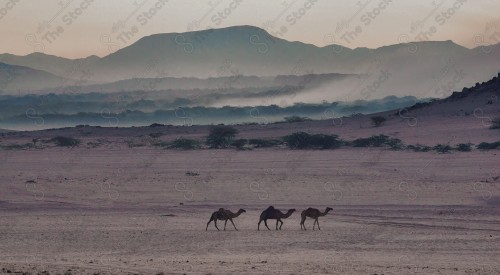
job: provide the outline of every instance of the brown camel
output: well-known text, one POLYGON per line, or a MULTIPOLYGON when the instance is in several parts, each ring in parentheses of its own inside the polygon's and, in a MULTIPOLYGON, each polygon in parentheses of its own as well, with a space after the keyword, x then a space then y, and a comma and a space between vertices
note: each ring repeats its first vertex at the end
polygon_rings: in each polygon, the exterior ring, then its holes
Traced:
POLYGON ((325 216, 329 211, 333 210, 332 208, 328 207, 327 207, 325 211, 322 214, 318 209, 314 208, 309 208, 305 210, 301 213, 301 221, 300 226, 301 224, 301 231, 303 227, 303 229, 306 230, 305 224, 304 223, 307 217, 309 217, 315 219, 314 223, 313 224, 313 231, 316 223, 318 224, 318 228, 320 231, 320 228, 318 218, 322 216, 325 216))
POLYGON ((286 219, 286 218, 290 217, 293 212, 297 210, 293 209, 288 210, 286 214, 282 213, 280 210, 276 209, 272 206, 269 206, 268 208, 261 213, 259 222, 258 223, 258 230, 260 230, 260 222, 261 224, 262 220, 269 231, 270 229, 267 224, 267 220, 270 219, 276 219, 276 230, 278 230, 278 222, 281 222, 281 226, 280 224, 279 229, 280 231, 283 224, 283 223, 282 219, 286 219))
POLYGON ((216 228, 220 231, 218 227, 217 226, 217 220, 221 220, 225 221, 224 228, 225 231, 227 223, 228 219, 233 225, 236 231, 237 229, 232 219, 237 217, 242 213, 247 212, 243 209, 239 209, 237 213, 234 213, 229 210, 223 209, 225 208, 221 208, 217 211, 213 212, 208 223, 207 224, 206 230, 208 230, 208 225, 213 221, 216 228))

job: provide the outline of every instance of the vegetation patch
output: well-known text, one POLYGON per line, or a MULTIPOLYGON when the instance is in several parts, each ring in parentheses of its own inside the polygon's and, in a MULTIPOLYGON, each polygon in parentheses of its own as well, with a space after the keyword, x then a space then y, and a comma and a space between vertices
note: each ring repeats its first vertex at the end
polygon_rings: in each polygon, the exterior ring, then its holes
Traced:
POLYGON ((470 152, 472 149, 472 143, 460 143, 462 144, 458 144, 455 148, 455 150, 463 152, 470 152))
POLYGON ((248 142, 249 145, 251 145, 256 148, 265 148, 278 146, 284 143, 282 142, 284 141, 273 139, 250 139, 248 142))
POLYGON ((282 137, 283 140, 289 148, 294 149, 333 149, 338 148, 342 145, 342 141, 338 139, 338 135, 313 134, 313 135, 303 132, 298 132, 282 137))
POLYGON ((435 146, 434 145, 433 150, 439 153, 448 153, 452 151, 453 149, 450 145, 446 144, 447 145, 443 144, 439 144, 435 146))
POLYGON ((80 143, 81 142, 77 139, 69 137, 59 136, 57 136, 47 141, 49 143, 53 143, 57 146, 66 147, 74 147, 79 145, 80 143))
POLYGON ((287 116, 289 117, 284 117, 284 121, 288 123, 303 122, 309 121, 313 120, 307 117, 295 116, 287 116))
POLYGON ((33 148, 35 148, 34 144, 32 143, 28 143, 24 144, 16 144, 0 145, 0 149, 5 150, 25 150, 33 148))
POLYGON ((386 120, 386 118, 382 116, 374 116, 370 118, 372 122, 372 124, 376 127, 380 127, 386 120))
POLYGON ((355 140, 351 142, 352 146, 357 147, 381 147, 388 146, 394 149, 401 149, 403 148, 403 144, 401 140, 396 138, 390 138, 389 136, 383 135, 376 135, 366 138, 360 138, 355 140))
POLYGON ((493 143, 483 142, 478 145, 477 144, 477 149, 484 150, 498 149, 500 146, 500 141, 496 142, 491 142, 493 143))
POLYGON ((496 118, 492 120, 491 124, 490 129, 500 129, 500 118, 496 118))
POLYGON ((237 139, 232 141, 231 146, 232 146, 238 149, 243 149, 244 147, 247 143, 247 139, 237 139))
POLYGON ((433 149, 432 148, 432 147, 424 145, 418 144, 414 145, 407 145, 406 148, 407 150, 411 150, 415 152, 427 152, 433 149))
POLYGON ((226 148, 230 146, 235 136, 238 132, 234 127, 222 125, 218 125, 211 128, 208 136, 206 140, 206 144, 211 148, 215 149, 222 148, 226 148))

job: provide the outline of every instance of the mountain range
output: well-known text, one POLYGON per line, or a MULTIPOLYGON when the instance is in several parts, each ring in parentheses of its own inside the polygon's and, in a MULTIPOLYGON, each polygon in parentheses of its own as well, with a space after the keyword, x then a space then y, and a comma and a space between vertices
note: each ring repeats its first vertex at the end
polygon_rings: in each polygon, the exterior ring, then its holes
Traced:
MULTIPOLYGON (((225 28, 181 33, 156 34, 144 37, 132 44, 104 57, 91 56, 79 59, 70 59, 38 53, 21 56, 1 53, 0 62, 16 66, 15 70, 21 71, 30 68, 36 70, 29 74, 17 74, 19 83, 6 81, 12 68, 0 67, 4 93, 48 93, 66 90, 60 87, 79 86, 79 92, 106 92, 138 90, 137 86, 127 84, 122 81, 142 79, 163 79, 154 82, 163 83, 153 90, 200 88, 208 86, 208 80, 247 76, 255 79, 238 88, 251 87, 274 86, 273 81, 264 82, 272 76, 334 74, 359 76, 345 79, 332 79, 302 90, 296 100, 306 101, 308 97, 313 101, 338 99, 345 100, 382 98, 388 96, 444 97, 461 88, 492 77, 498 73, 500 66, 500 44, 469 49, 448 41, 430 41, 406 43, 386 46, 374 49, 362 48, 351 49, 340 45, 317 46, 300 42, 291 42, 271 35, 262 29, 250 26, 238 26, 225 28), (205 80, 196 85, 191 84, 195 78, 205 80), (32 81, 32 74, 38 77, 36 81, 32 81)), ((297 83, 304 87, 311 83, 297 83)))

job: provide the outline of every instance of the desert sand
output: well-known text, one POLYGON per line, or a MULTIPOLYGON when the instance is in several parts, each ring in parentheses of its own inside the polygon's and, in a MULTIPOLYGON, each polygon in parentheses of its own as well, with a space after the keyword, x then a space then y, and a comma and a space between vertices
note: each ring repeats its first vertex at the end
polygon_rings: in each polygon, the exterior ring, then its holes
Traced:
MULTIPOLYGON (((201 150, 167 150, 148 145, 147 134, 161 132, 165 141, 180 137, 201 138, 207 134, 208 126, 167 127, 109 128, 82 127, 47 131, 4 133, 1 144, 30 142, 32 138, 44 139, 58 135, 73 136, 82 140, 82 145, 72 148, 51 147, 36 149, 0 151, 0 268, 3 273, 16 272, 62 274, 217 274, 245 273, 266 274, 500 274, 500 166, 498 150, 447 153, 396 151, 385 148, 361 148, 345 147, 334 150, 292 150, 284 148, 201 150), (270 230, 257 230, 258 214, 270 205, 284 211, 294 207, 297 211, 284 221, 283 231, 274 230, 275 222, 269 221, 270 230), (221 206, 236 212, 240 207, 248 211, 234 220, 239 232, 229 223, 226 231, 217 231, 212 224, 205 230, 210 214, 221 206), (319 219, 322 231, 312 230, 312 219, 306 221, 307 231, 300 231, 300 212, 309 207, 334 210, 319 219), (144 143, 143 147, 129 147, 130 140, 144 143), (99 141, 101 146, 87 146, 88 141, 99 141)), ((238 137, 278 137, 298 130, 339 135, 344 140, 384 133, 401 139, 407 144, 452 144, 499 140, 498 130, 490 130, 484 121, 486 115, 495 115, 497 105, 482 106, 483 117, 473 114, 475 107, 455 113, 448 111, 444 115, 426 110, 393 117, 382 127, 372 127, 367 117, 288 124, 238 126, 238 137)), ((433 108, 446 111, 446 103, 433 108)))

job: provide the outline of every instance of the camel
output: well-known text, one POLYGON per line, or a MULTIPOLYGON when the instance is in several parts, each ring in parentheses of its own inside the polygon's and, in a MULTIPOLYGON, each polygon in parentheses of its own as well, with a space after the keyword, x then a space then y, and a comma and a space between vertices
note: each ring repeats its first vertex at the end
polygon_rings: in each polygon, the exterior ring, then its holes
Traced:
POLYGON ((305 224, 304 223, 307 217, 309 217, 315 219, 313 226, 313 230, 316 223, 318 224, 318 230, 320 230, 320 228, 318 218, 322 216, 325 216, 329 211, 333 210, 332 208, 328 207, 327 207, 325 211, 322 214, 319 209, 313 208, 309 208, 305 210, 301 213, 301 221, 300 226, 301 224, 301 231, 303 227, 303 229, 306 230, 305 224))
POLYGON ((278 222, 281 222, 281 226, 280 224, 279 229, 280 231, 283 224, 283 223, 282 219, 286 219, 286 218, 290 217, 293 212, 297 210, 293 209, 288 210, 286 214, 282 213, 280 210, 276 209, 272 206, 269 206, 268 208, 261 213, 259 222, 258 223, 258 230, 260 230, 260 222, 261 224, 262 220, 269 231, 270 229, 267 224, 267 220, 270 219, 276 219, 276 230, 278 230, 278 222))
POLYGON ((220 231, 218 227, 217 226, 217 220, 221 220, 225 221, 224 228, 225 231, 228 219, 233 225, 236 231, 237 229, 232 219, 237 217, 242 213, 246 212, 247 211, 243 209, 239 209, 237 213, 234 213, 229 210, 223 209, 225 208, 221 208, 217 211, 213 212, 208 223, 207 224, 206 230, 208 230, 208 225, 209 227, 210 222, 214 221, 214 224, 216 228, 220 231))

